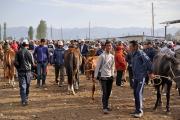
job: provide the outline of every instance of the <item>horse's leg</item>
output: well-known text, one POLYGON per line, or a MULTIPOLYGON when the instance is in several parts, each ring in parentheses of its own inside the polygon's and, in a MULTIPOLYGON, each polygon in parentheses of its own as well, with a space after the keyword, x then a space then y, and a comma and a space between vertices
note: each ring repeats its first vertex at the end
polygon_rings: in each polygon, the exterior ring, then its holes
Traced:
POLYGON ((153 109, 156 110, 161 96, 160 91, 160 85, 156 85, 158 86, 155 86, 157 93, 156 94, 157 96, 155 105, 153 109))
POLYGON ((171 80, 167 80, 167 88, 166 97, 167 101, 166 106, 166 112, 170 112, 170 105, 169 107, 170 99, 170 92, 172 85, 172 81, 171 80))
POLYGON ((8 76, 9 84, 11 84, 12 86, 12 84, 11 71, 9 67, 8 68, 8 76))
POLYGON ((77 95, 76 94, 74 90, 74 85, 72 83, 71 88, 71 90, 73 94, 73 95, 77 95))
POLYGON ((15 69, 16 68, 12 67, 12 70, 11 73, 12 71, 11 75, 12 85, 14 88, 15 84, 15 69))
POLYGON ((163 86, 162 84, 162 88, 161 90, 159 86, 159 88, 160 92, 159 90, 159 99, 158 106, 162 107, 162 99, 161 98, 163 86))
POLYGON ((92 76, 91 75, 92 81, 92 100, 94 100, 95 87, 94 72, 93 70, 91 74, 92 76))
POLYGON ((75 89, 78 90, 79 88, 79 72, 78 70, 75 76, 75 89))
POLYGON ((92 81, 93 85, 92 86, 92 100, 94 100, 95 87, 95 81, 93 77, 92 81))
POLYGON ((6 74, 7 70, 6 72, 6 67, 4 65, 4 80, 6 80, 6 74))

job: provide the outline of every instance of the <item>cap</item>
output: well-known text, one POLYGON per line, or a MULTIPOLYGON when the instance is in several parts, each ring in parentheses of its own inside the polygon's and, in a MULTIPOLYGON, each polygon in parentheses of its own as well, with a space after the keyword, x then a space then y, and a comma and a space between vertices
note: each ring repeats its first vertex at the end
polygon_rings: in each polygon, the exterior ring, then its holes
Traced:
POLYGON ((62 41, 58 41, 57 45, 58 44, 59 45, 63 45, 63 42, 62 41))
POLYGON ((29 44, 29 41, 26 39, 25 38, 22 42, 22 43, 27 44, 29 44))
POLYGON ((83 39, 81 39, 81 42, 85 42, 85 40, 83 39))

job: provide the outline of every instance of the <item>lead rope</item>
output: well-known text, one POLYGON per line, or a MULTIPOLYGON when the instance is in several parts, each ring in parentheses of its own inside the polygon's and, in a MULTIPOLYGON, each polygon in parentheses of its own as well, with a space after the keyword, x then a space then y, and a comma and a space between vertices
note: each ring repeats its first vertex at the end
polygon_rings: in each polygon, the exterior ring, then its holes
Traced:
POLYGON ((162 83, 162 79, 160 78, 166 78, 172 81, 173 80, 180 77, 180 76, 175 76, 175 75, 172 69, 171 64, 169 61, 170 65, 170 72, 172 73, 173 77, 173 78, 165 76, 159 75, 154 75, 156 76, 152 79, 151 80, 154 85, 160 85, 162 83), (154 80, 156 79, 159 79, 161 81, 159 83, 155 84, 154 80))

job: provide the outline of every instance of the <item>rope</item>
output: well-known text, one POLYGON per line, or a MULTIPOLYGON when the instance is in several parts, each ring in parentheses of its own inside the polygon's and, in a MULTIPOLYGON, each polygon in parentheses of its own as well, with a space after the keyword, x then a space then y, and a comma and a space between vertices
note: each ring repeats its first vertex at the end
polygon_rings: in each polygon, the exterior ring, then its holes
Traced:
POLYGON ((172 69, 171 64, 170 62, 170 72, 172 73, 173 77, 173 78, 165 76, 159 75, 155 75, 155 77, 151 79, 152 83, 155 85, 160 85, 162 83, 162 79, 160 78, 165 78, 171 80, 171 81, 175 79, 180 78, 180 76, 175 76, 175 75, 172 69), (155 84, 154 81, 155 79, 159 79, 161 81, 159 83, 155 84))
POLYGON ((93 69, 88 69, 90 70, 85 70, 86 72, 95 70, 93 69))

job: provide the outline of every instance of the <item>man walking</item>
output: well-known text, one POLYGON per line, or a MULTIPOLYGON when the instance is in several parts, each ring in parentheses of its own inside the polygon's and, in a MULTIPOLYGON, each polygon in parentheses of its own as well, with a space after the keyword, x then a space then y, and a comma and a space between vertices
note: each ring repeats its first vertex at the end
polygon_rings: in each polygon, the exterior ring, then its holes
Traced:
POLYGON ((46 86, 45 79, 46 81, 47 69, 47 68, 49 56, 48 48, 44 46, 45 44, 45 39, 41 39, 40 43, 41 41, 41 44, 37 47, 35 49, 34 54, 33 54, 35 59, 37 63, 37 88, 38 88, 42 85, 44 87, 46 86), (42 79, 42 83, 41 85, 41 81, 42 79))
POLYGON ((29 90, 31 78, 31 69, 34 64, 33 58, 31 53, 29 52, 27 48, 28 48, 29 44, 28 40, 23 40, 22 47, 17 53, 15 57, 15 66, 17 70, 18 74, 19 84, 21 100, 22 105, 25 106, 28 104, 28 100, 29 90))
POLYGON ((149 74, 151 78, 152 74, 152 66, 151 62, 149 58, 144 52, 139 50, 138 47, 138 42, 136 41, 131 41, 129 47, 129 49, 131 53, 132 57, 131 56, 132 63, 133 79, 134 79, 133 86, 134 91, 135 105, 135 111, 131 114, 135 117, 139 118, 143 116, 143 98, 143 92, 145 81, 145 77, 149 74))
POLYGON ((108 105, 109 99, 112 89, 113 80, 115 65, 114 59, 114 55, 111 54, 112 45, 110 41, 107 41, 105 44, 105 52, 101 54, 97 63, 97 65, 95 71, 94 78, 96 78, 97 79, 99 71, 101 73, 100 77, 99 81, 100 80, 101 87, 102 91, 102 98, 103 110, 104 114, 108 114, 111 109, 110 109, 108 105))
POLYGON ((62 41, 58 41, 57 45, 58 45, 54 52, 53 59, 53 61, 55 65, 54 64, 55 68, 55 82, 58 83, 58 79, 59 73, 60 71, 60 76, 59 87, 62 87, 63 86, 64 78, 64 55, 65 49, 63 47, 63 42, 62 41))
POLYGON ((81 73, 84 74, 85 70, 85 58, 86 58, 89 51, 88 45, 85 44, 85 40, 83 39, 82 39, 79 47, 82 57, 83 57, 81 66, 80 67, 81 73))

